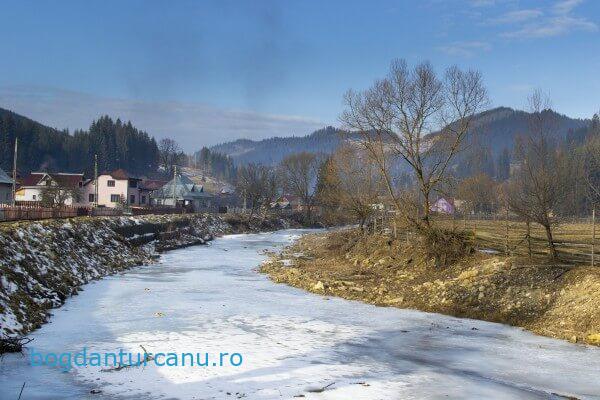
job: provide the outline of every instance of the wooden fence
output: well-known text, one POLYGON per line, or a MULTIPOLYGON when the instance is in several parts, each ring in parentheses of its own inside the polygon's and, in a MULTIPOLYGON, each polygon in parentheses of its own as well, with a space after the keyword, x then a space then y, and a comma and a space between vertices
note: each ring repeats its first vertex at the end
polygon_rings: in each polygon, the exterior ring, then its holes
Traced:
POLYGON ((75 217, 81 215, 86 215, 76 207, 68 207, 68 206, 57 208, 49 208, 37 206, 0 206, 0 221, 32 220, 38 219, 61 218, 75 217))
POLYGON ((214 213, 221 212, 230 213, 242 209, 232 208, 225 208, 223 211, 216 207, 206 208, 195 210, 191 207, 171 207, 161 206, 120 208, 100 207, 65 206, 53 208, 43 207, 37 203, 13 206, 4 204, 0 204, 0 222, 24 220, 32 220, 69 218, 80 216, 110 216, 133 215, 144 215, 153 214, 157 215, 172 214, 187 214, 196 212, 209 213, 214 213))
POLYGON ((13 206, 0 204, 0 222, 26 220, 58 219, 75 217, 80 216, 110 216, 133 215, 160 214, 179 214, 192 212, 193 210, 178 208, 152 207, 150 208, 136 208, 126 209, 103 207, 88 207, 64 206, 53 208, 36 205, 23 205, 13 206))
MULTIPOLYGON (((530 223, 529 228, 525 222, 512 220, 495 220, 497 221, 464 219, 452 221, 452 225, 472 232, 478 248, 534 260, 548 257, 549 249, 546 233, 543 227, 534 223, 530 223)), ((592 221, 587 219, 582 219, 578 222, 565 222, 555 225, 552 230, 553 240, 560 260, 573 264, 594 264, 594 259, 596 238, 592 221)))
MULTIPOLYGON (((541 226, 534 223, 527 224, 515 216, 497 215, 467 216, 456 217, 441 215, 435 215, 433 220, 438 226, 471 232, 477 248, 485 252, 504 254, 534 261, 543 261, 548 259, 549 249, 545 229, 541 226)), ((597 245, 597 230, 595 217, 578 217, 576 218, 561 218, 552 228, 554 243, 561 263, 594 265, 600 264, 599 249, 597 245)), ((384 231, 398 238, 411 238, 415 236, 397 228, 393 212, 379 212, 369 222, 372 229, 379 232, 384 231)))

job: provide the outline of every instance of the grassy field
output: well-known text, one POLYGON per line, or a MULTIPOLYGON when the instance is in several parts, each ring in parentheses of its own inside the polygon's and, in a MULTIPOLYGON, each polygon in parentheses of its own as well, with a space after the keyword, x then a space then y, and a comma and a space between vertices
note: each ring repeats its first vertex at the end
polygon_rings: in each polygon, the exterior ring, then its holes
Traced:
MULTIPOLYGON (((495 251, 512 255, 529 261, 544 262, 548 257, 549 251, 545 232, 542 226, 534 223, 530 224, 530 239, 527 238, 527 227, 524 222, 500 220, 490 220, 457 219, 453 220, 439 220, 438 223, 444 226, 467 230, 473 232, 476 245, 479 249, 495 251)), ((559 262, 567 264, 592 264, 593 227, 591 221, 583 222, 566 222, 555 226, 553 230, 554 239, 559 255, 559 262)), ((597 242, 595 248, 595 264, 600 266, 600 249, 597 242)), ((596 226, 596 241, 600 231, 600 227, 596 226)))

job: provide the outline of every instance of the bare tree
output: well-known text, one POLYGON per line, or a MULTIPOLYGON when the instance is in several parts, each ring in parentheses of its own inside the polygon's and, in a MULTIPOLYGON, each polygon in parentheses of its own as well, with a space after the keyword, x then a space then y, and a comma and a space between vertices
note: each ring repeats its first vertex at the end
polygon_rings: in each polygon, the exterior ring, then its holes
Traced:
POLYGON ((41 197, 41 204, 46 207, 59 207, 65 205, 69 201, 73 203, 77 203, 81 200, 82 194, 81 190, 78 186, 71 187, 67 187, 55 185, 48 185, 40 187, 41 197))
POLYGON ((374 83, 372 87, 362 92, 349 91, 344 98, 346 109, 340 117, 347 128, 358 131, 362 136, 361 143, 372 161, 379 169, 389 196, 397 209, 418 229, 427 231, 431 228, 430 213, 431 195, 448 176, 448 170, 470 128, 473 115, 481 110, 487 103, 487 95, 480 73, 475 71, 462 71, 456 67, 450 67, 442 77, 437 75, 430 63, 422 63, 410 69, 404 60, 393 61, 388 77, 374 83), (414 204, 407 209, 407 204, 416 196, 403 196, 397 189, 391 169, 391 162, 399 159, 410 167, 417 186, 419 204, 414 204), (422 217, 413 214, 416 209, 420 210, 422 217))
POLYGON ((310 221, 312 217, 312 211, 315 201, 315 188, 320 162, 319 157, 312 153, 304 152, 289 155, 282 160, 279 166, 279 175, 282 187, 291 194, 295 195, 302 201, 306 214, 307 220, 310 221))
POLYGON ((515 157, 519 162, 518 169, 508 183, 508 204, 510 209, 527 221, 531 221, 542 225, 545 230, 551 259, 557 259, 557 252, 553 237, 552 227, 555 222, 554 213, 560 199, 560 182, 557 178, 557 172, 560 168, 560 159, 558 151, 553 141, 553 134, 557 128, 556 114, 552 112, 549 98, 537 89, 528 98, 530 115, 528 136, 518 138, 515 148, 515 157))
POLYGON ((581 159, 583 164, 583 175, 586 185, 586 196, 593 207, 597 207, 600 200, 600 116, 600 111, 593 116, 588 135, 589 141, 583 146, 581 159))
POLYGON ((345 214, 352 216, 354 220, 358 222, 361 230, 364 226, 366 221, 374 212, 373 204, 378 203, 378 197, 381 193, 381 179, 375 166, 371 164, 367 155, 364 151, 352 145, 343 145, 327 160, 326 167, 321 169, 318 190, 319 202, 341 210, 345 214))
POLYGON ((466 202, 468 210, 477 213, 492 213, 496 208, 498 204, 496 193, 496 184, 486 173, 481 173, 462 180, 459 184, 457 190, 457 197, 466 202))
POLYGON ((275 197, 277 193, 277 180, 274 171, 267 167, 254 164, 242 165, 238 170, 237 187, 238 193, 245 199, 246 205, 250 208, 249 221, 261 207, 268 207, 275 197))
POLYGON ((164 138, 160 140, 158 145, 159 153, 159 163, 164 169, 166 173, 170 176, 174 175, 173 174, 174 167, 178 164, 181 157, 181 149, 179 145, 175 140, 168 138, 164 138))

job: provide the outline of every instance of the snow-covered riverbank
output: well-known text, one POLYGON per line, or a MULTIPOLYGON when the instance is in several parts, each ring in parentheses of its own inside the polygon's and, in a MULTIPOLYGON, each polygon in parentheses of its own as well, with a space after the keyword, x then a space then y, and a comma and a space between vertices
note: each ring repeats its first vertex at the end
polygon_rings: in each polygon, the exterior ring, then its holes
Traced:
POLYGON ((269 234, 233 235, 217 239, 209 245, 178 250, 164 254, 158 263, 87 284, 81 294, 68 300, 55 314, 50 323, 33 333, 32 347, 39 352, 78 352, 84 347, 94 351, 138 351, 141 344, 150 352, 237 352, 244 356, 240 367, 158 367, 154 365, 102 373, 98 367, 75 367, 67 373, 56 367, 30 367, 27 355, 9 354, 0 361, 0 398, 17 398, 21 386, 26 382, 23 399, 140 398, 199 399, 289 399, 299 395, 309 399, 423 399, 458 398, 489 399, 556 398, 560 395, 581 398, 600 398, 600 384, 596 376, 600 366, 600 349, 540 337, 503 325, 370 305, 314 295, 283 285, 274 284, 255 270, 263 259, 262 250, 276 250, 296 238, 300 231, 283 231, 269 234))
POLYGON ((60 306, 68 297, 77 293, 80 286, 90 281, 122 271, 132 266, 150 263, 156 247, 158 251, 201 243, 215 236, 230 231, 230 226, 219 217, 209 214, 194 215, 174 215, 108 218, 79 218, 64 220, 27 221, 0 225, 0 338, 28 333, 46 321, 50 309, 60 306), (150 242, 150 246, 141 246, 150 242))

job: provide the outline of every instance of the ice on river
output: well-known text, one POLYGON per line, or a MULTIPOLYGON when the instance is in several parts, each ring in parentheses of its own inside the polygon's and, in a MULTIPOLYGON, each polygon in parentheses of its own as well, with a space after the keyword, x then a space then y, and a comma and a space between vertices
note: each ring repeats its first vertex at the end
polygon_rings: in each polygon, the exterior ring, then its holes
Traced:
POLYGON ((31 367, 27 356, 7 355, 0 362, 0 399, 16 399, 23 383, 27 381, 22 399, 118 399, 122 398, 205 399, 290 399, 300 395, 307 399, 542 399, 572 396, 579 398, 600 398, 600 349, 544 338, 507 326, 413 311, 379 307, 311 294, 283 285, 274 284, 255 270, 263 259, 262 250, 279 248, 298 236, 301 231, 284 231, 274 233, 227 236, 216 240, 209 246, 197 246, 164 254, 159 264, 140 268, 87 285, 84 291, 55 312, 51 322, 34 333, 34 350, 42 352, 79 352, 84 346, 90 351, 138 351, 141 344, 150 352, 207 352, 212 354, 237 352, 243 356, 243 365, 236 367, 159 367, 152 365, 103 373, 99 367, 75 367, 66 373, 57 367, 31 367))

